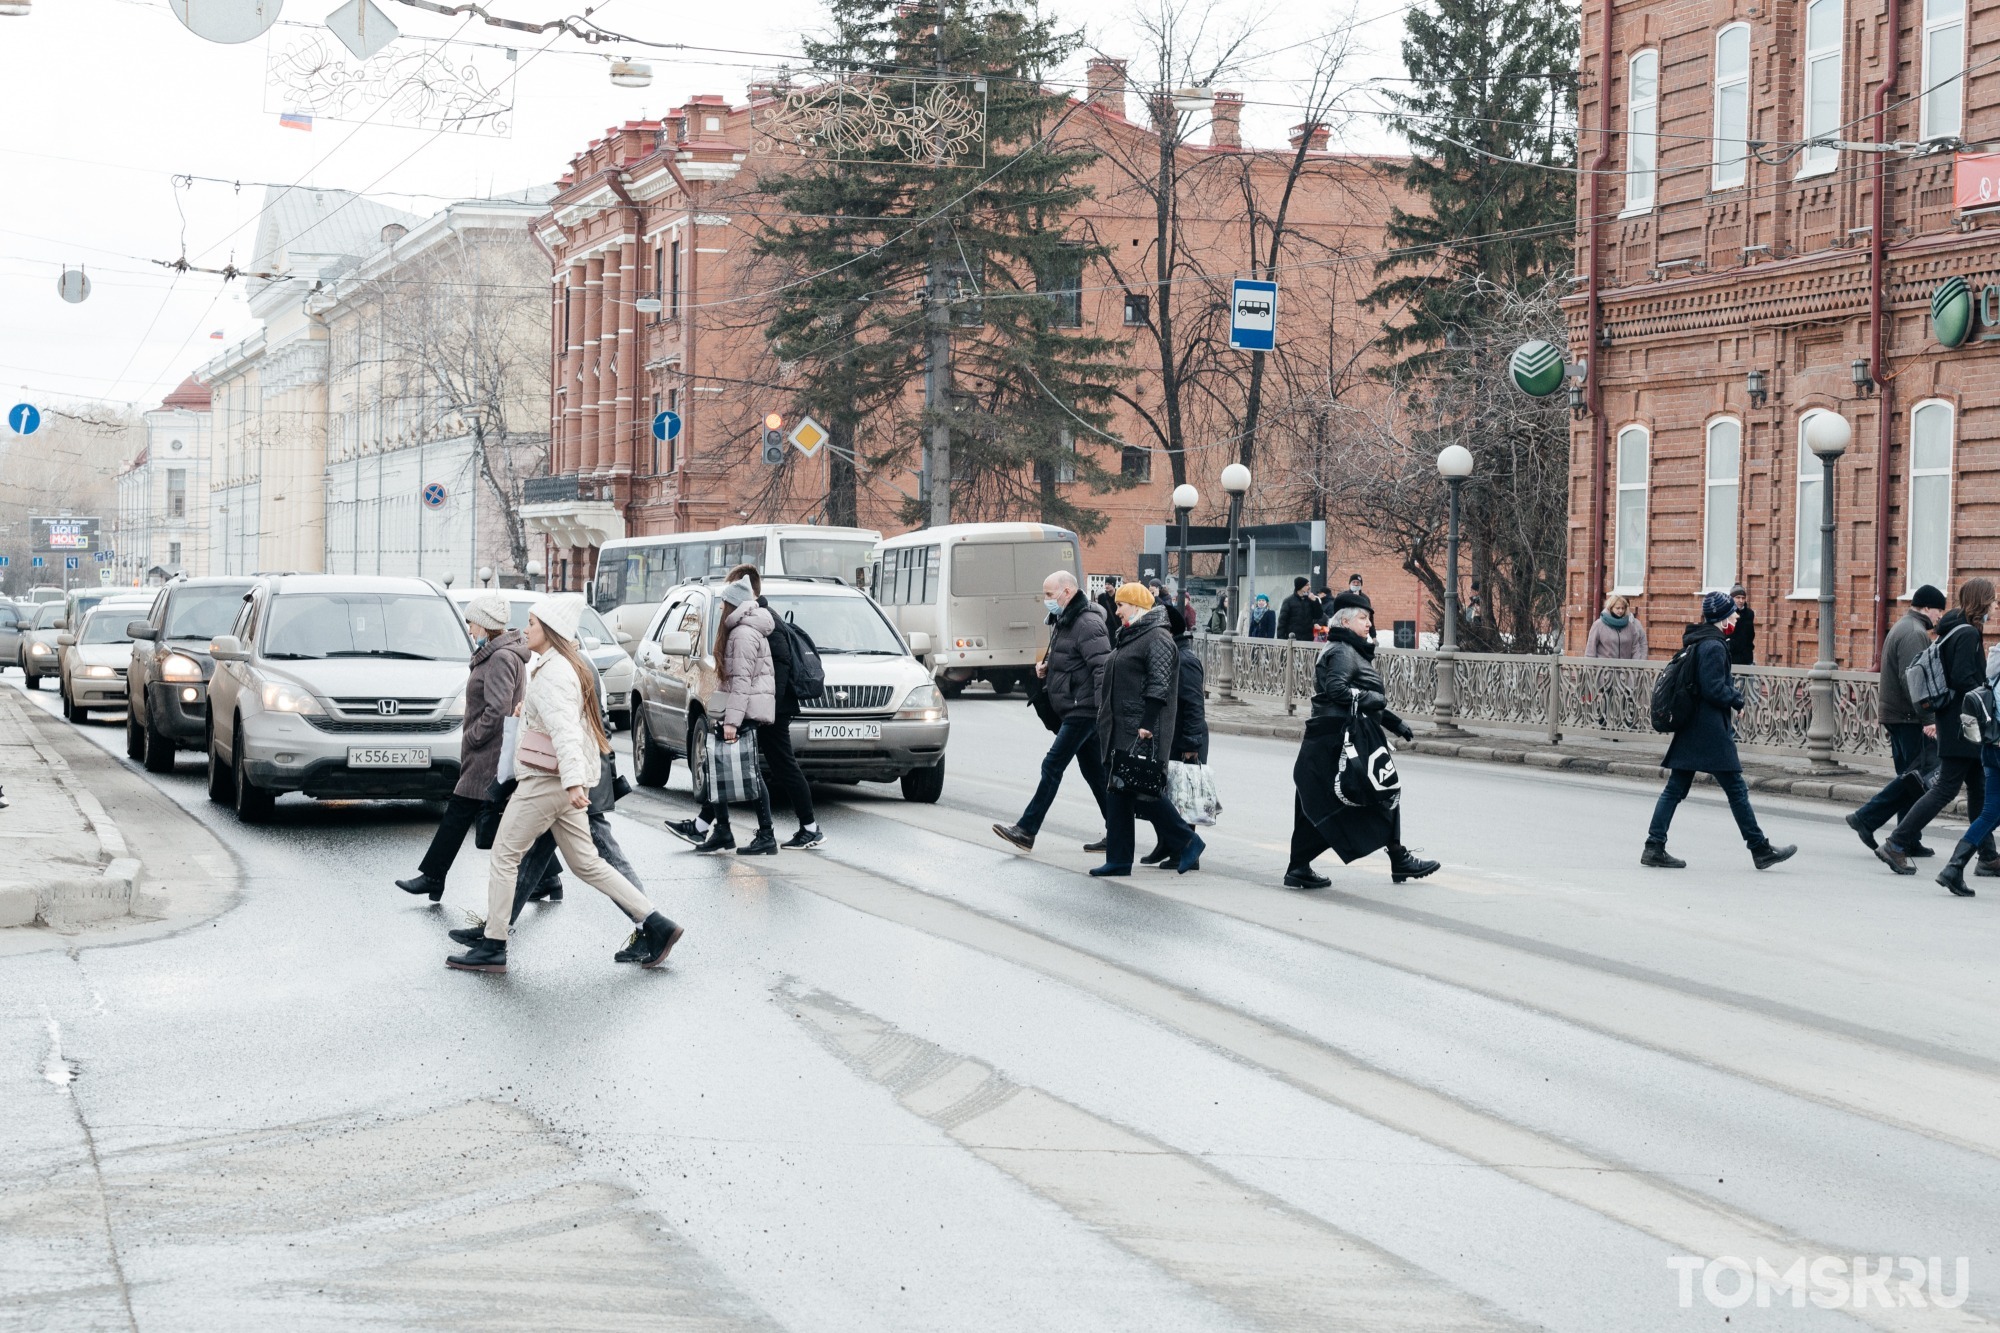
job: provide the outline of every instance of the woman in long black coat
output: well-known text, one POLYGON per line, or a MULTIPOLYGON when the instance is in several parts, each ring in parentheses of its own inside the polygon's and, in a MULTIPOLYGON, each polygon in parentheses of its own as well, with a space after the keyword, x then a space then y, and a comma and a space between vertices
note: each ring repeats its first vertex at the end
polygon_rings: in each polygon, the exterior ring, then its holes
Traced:
MULTIPOLYGON (((1142 584, 1122 584, 1114 597, 1121 627, 1113 634, 1113 652, 1099 680, 1097 738, 1108 771, 1113 767, 1113 756, 1141 746, 1164 765, 1177 723, 1180 657, 1167 623, 1166 608, 1155 605, 1151 594, 1142 584)), ((1179 816, 1162 790, 1156 797, 1143 798, 1113 781, 1107 783, 1106 804, 1107 837, 1106 862, 1088 872, 1095 877, 1130 875, 1135 855, 1135 820, 1142 807, 1178 858, 1200 856, 1201 841, 1179 816)))
POLYGON ((1295 766, 1295 809, 1290 861, 1283 881, 1288 888, 1324 888, 1332 881, 1312 870, 1312 861, 1324 851, 1333 850, 1345 864, 1386 847, 1395 884, 1437 871, 1440 863, 1415 857, 1401 842, 1400 803, 1347 806, 1336 794, 1337 773, 1349 726, 1358 714, 1409 740, 1414 734, 1409 725, 1388 709, 1385 686, 1373 663, 1375 651, 1370 610, 1360 595, 1345 591, 1335 598, 1327 645, 1316 662, 1313 709, 1295 766))
MULTIPOLYGON (((1205 764, 1208 757, 1209 738, 1205 713, 1205 670, 1192 648, 1191 622, 1170 602, 1164 607, 1178 653, 1179 671, 1174 735, 1166 755, 1171 762, 1205 764)), ((1168 797, 1145 808, 1156 833, 1156 845, 1140 862, 1164 869, 1173 868, 1182 873, 1197 869, 1205 843, 1184 819, 1168 797)))

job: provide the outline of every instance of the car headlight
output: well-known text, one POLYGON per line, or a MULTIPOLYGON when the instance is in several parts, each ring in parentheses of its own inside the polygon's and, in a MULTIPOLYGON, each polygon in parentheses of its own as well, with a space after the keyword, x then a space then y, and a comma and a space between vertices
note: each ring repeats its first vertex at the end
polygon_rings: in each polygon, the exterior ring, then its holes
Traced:
POLYGON ((115 677, 116 673, 111 667, 100 665, 93 665, 86 668, 84 674, 87 678, 98 679, 107 679, 115 677))
POLYGON ((944 717, 944 705, 941 693, 935 683, 926 683, 911 690, 903 701, 896 716, 903 720, 937 721, 944 717))
POLYGON ((466 706, 466 690, 462 689, 445 710, 445 716, 463 718, 466 706))
POLYGON ((260 695, 263 706, 266 710, 299 714, 323 714, 325 710, 316 698, 303 687, 285 681, 269 681, 261 686, 260 695))
POLYGON ((37 640, 30 646, 30 655, 42 656, 53 655, 53 649, 46 643, 37 640))
POLYGON ((203 674, 200 664, 192 658, 180 653, 168 653, 160 662, 160 675, 163 680, 172 681, 202 681, 203 674))

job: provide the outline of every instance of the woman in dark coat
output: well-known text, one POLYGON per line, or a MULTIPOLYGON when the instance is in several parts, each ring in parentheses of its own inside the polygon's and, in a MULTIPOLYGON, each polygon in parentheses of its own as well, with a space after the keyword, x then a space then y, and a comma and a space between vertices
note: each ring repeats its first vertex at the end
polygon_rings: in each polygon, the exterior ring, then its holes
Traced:
POLYGON ((1696 702, 1692 721, 1675 733, 1662 765, 1671 774, 1656 804, 1640 864, 1660 868, 1683 868, 1687 863, 1666 853, 1666 838, 1677 807, 1688 794, 1696 772, 1707 772, 1725 792, 1735 821, 1757 868, 1763 870, 1794 855, 1796 846, 1773 846, 1757 824, 1741 769, 1733 731, 1733 714, 1744 707, 1744 698, 1734 685, 1726 637, 1738 611, 1728 595, 1714 591, 1703 597, 1701 622, 1687 626, 1683 635, 1684 671, 1689 673, 1696 702))
POLYGON ((426 895, 434 902, 441 900, 449 870, 468 831, 488 799, 496 779, 506 720, 521 701, 529 652, 521 631, 507 628, 509 609, 506 599, 494 593, 481 593, 468 602, 465 613, 468 627, 478 644, 471 657, 460 746, 460 774, 442 819, 415 877, 396 881, 398 887, 414 895, 426 895))
MULTIPOLYGON (((1170 604, 1166 608, 1169 627, 1175 641, 1179 663, 1179 678, 1174 736, 1167 753, 1170 760, 1182 763, 1206 764, 1209 740, 1205 714, 1205 673, 1198 656, 1193 652, 1191 626, 1179 609, 1170 604)), ((1199 856, 1206 844, 1194 849, 1191 857, 1180 840, 1180 830, 1185 828, 1197 844, 1201 841, 1170 800, 1165 798, 1146 809, 1156 832, 1156 845, 1140 863, 1187 871, 1199 868, 1199 856), (1178 845, 1183 846, 1180 855, 1173 849, 1178 845)))
MULTIPOLYGON (((1163 764, 1177 724, 1180 657, 1168 625, 1165 607, 1156 607, 1151 594, 1142 584, 1121 584, 1114 598, 1121 626, 1113 635, 1113 652, 1100 678, 1097 737, 1107 769, 1113 765, 1113 756, 1145 742, 1163 764)), ((1135 853, 1135 818, 1144 799, 1145 812, 1171 848, 1182 869, 1194 869, 1204 844, 1173 808, 1163 790, 1156 798, 1139 798, 1113 780, 1106 785, 1107 836, 1106 862, 1088 872, 1095 877, 1130 875, 1135 853)))
MULTIPOLYGON (((1969 810, 1983 810, 1986 792, 1979 744, 1965 737, 1959 716, 1963 696, 1986 682, 1983 627, 1995 599, 1995 585, 1985 577, 1967 580, 1958 590, 1955 606, 1940 619, 1935 632, 1950 698, 1933 712, 1940 763, 1936 779, 1877 849, 1876 855, 1900 875, 1916 873, 1908 858, 1918 849, 1924 827, 1965 788, 1969 810)), ((1979 851, 1982 863, 1991 862, 1996 853, 1990 832, 1979 851)))
POLYGON ((1347 864, 1378 849, 1388 849, 1393 883, 1430 875, 1440 863, 1415 857, 1401 841, 1399 802, 1351 806, 1342 802, 1336 792, 1338 768, 1349 725, 1359 713, 1407 740, 1414 734, 1409 725, 1387 708, 1386 689, 1373 663, 1376 647, 1369 608, 1357 593, 1344 592, 1335 598, 1328 640, 1316 663, 1313 710, 1294 770, 1295 792, 1294 828, 1284 885, 1294 888, 1326 888, 1332 881, 1312 870, 1312 860, 1331 849, 1347 864))

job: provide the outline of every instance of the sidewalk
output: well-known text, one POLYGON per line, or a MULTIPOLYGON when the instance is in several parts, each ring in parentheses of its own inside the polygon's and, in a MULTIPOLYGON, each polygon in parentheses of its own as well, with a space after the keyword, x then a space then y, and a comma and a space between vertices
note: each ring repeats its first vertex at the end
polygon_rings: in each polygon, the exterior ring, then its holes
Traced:
POLYGON ((0 817, 0 926, 44 925, 60 929, 131 913, 140 866, 128 849, 122 832, 94 793, 52 743, 47 730, 59 725, 22 702, 12 690, 0 690, 0 780, 10 805, 0 817))

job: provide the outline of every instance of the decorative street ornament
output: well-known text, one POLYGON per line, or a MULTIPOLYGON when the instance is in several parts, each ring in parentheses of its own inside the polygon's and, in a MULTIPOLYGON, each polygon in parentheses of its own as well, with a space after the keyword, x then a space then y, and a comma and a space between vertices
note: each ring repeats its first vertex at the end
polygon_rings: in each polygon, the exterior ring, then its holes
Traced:
MULTIPOLYGON (((324 30, 303 28, 272 44, 267 69, 265 109, 275 114, 289 113, 335 121, 362 121, 443 132, 512 137, 514 63, 497 50, 481 47, 447 47, 445 43, 407 37, 369 59, 357 60, 324 30)), ((368 32, 377 32, 370 18, 368 32)))
POLYGON ((388 17, 369 0, 350 0, 326 17, 326 26, 356 58, 367 61, 400 35, 400 31, 388 17))
POLYGON ((71 269, 66 268, 58 278, 57 287, 59 294, 64 301, 73 304, 80 304, 90 296, 91 285, 87 276, 81 268, 71 269))
POLYGON ((610 80, 615 86, 637 88, 651 86, 653 75, 651 64, 618 59, 611 62, 610 71, 610 80))
POLYGON ((771 82, 772 100, 752 110, 753 152, 834 161, 899 159, 916 163, 983 164, 985 160, 986 102, 985 80, 958 77, 886 79, 868 74, 807 74, 799 84, 789 74, 771 82))
POLYGON ((1931 301, 1931 321, 1934 334, 1941 345, 1947 348, 1958 348, 1970 337, 1974 321, 1974 300, 1970 289, 1963 277, 1951 276, 1938 286, 1931 301))
POLYGON ((1510 373, 1515 384, 1522 392, 1535 397, 1547 397, 1557 392, 1563 385, 1567 369, 1562 351, 1546 340, 1533 340, 1517 348, 1510 360, 1510 373))
POLYGON ((189 30, 209 41, 224 44, 237 44, 253 40, 267 31, 279 18, 284 0, 168 0, 171 11, 189 30))

